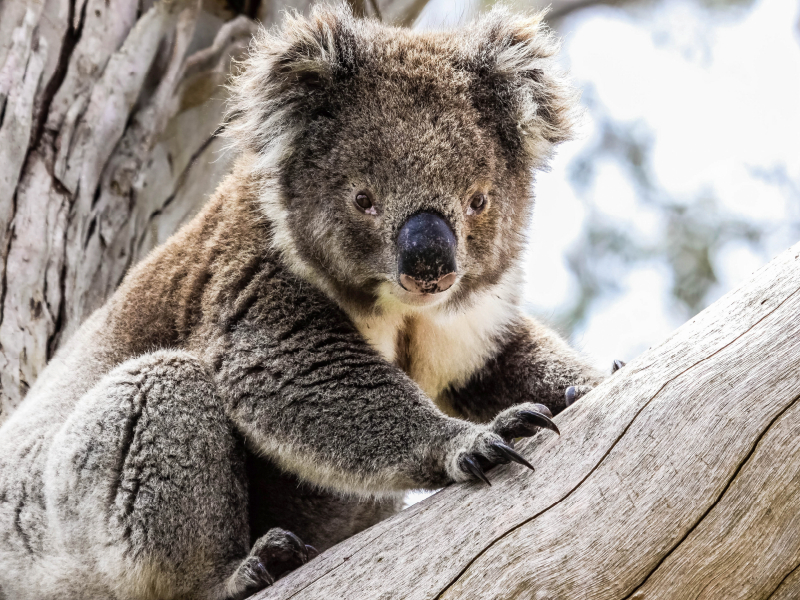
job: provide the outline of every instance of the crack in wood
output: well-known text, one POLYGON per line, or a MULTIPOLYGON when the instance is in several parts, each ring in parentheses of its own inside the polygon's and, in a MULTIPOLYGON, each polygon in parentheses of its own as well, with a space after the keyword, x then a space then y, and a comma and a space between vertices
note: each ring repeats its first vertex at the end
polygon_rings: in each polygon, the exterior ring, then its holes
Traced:
MULTIPOLYGON (((58 279, 59 289, 59 299, 58 310, 54 314, 56 315, 53 328, 53 332, 48 338, 46 348, 48 362, 55 353, 58 347, 63 331, 62 325, 64 321, 66 310, 66 288, 67 266, 66 261, 62 261, 58 279)), ((67 250, 67 236, 63 236, 61 255, 65 257, 67 250)))
MULTIPOLYGON (((766 313, 746 330, 720 347, 712 353, 691 365, 664 383, 654 395, 637 411, 618 437, 613 442, 599 460, 579 482, 561 498, 540 511, 499 535, 478 552, 452 580, 435 596, 434 600, 440 600, 444 594, 460 580, 475 562, 497 543, 515 531, 539 517, 564 501, 580 488, 598 469, 616 446, 625 436, 630 428, 637 420, 641 414, 666 387, 689 371, 710 359, 746 335, 799 292, 800 288, 796 288, 770 311, 766 313)), ((789 406, 795 402, 799 398, 795 398, 789 406)), ((781 413, 786 412, 787 406, 781 413)), ((660 566, 663 560, 655 567, 660 566)), ((624 599, 629 599, 630 595, 624 599)))
MULTIPOLYGON (((0 258, 2 261, 0 268, 2 272, 0 278, 0 325, 2 324, 4 316, 5 299, 7 290, 7 275, 6 260, 11 248, 11 242, 14 236, 14 222, 12 217, 6 239, 6 246, 0 258)), ((13 196, 13 215, 16 211, 16 197, 17 195, 16 190, 13 196)), ((0 342, 0 352, 2 352, 2 345, 0 342)), ((0 416, 2 416, 2 411, 0 405, 0 416)), ((3 386, 0 383, 0 391, 3 386)))
POLYGON ((762 440, 770 430, 785 413, 800 400, 800 394, 793 399, 781 410, 776 415, 768 424, 764 430, 757 436, 749 451, 743 459, 737 466, 734 472, 715 500, 710 504, 700 517, 686 532, 678 541, 659 561, 636 587, 627 595, 621 600, 628 600, 634 596, 638 590, 642 588, 650 578, 685 540, 689 537, 719 503, 723 498, 744 467, 750 460, 754 454, 762 440))
POLYGON ((778 584, 767 597, 766 600, 769 600, 775 596, 775 595, 780 589, 786 581, 800 569, 800 563, 798 563, 782 578, 778 584))
POLYGON ((81 38, 85 19, 88 2, 84 2, 78 20, 77 26, 73 26, 76 0, 70 0, 67 19, 68 27, 65 33, 56 68, 42 93, 28 152, 32 152, 37 148, 43 137, 45 126, 52 102, 61 86, 67 74, 70 60, 74 50, 81 38))

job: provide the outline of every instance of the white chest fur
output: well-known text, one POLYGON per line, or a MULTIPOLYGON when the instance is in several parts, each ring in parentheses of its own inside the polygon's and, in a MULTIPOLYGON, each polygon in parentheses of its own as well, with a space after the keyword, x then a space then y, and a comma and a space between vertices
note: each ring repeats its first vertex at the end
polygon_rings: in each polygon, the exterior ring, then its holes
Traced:
POLYGON ((497 351, 499 342, 505 329, 519 315, 515 300, 517 286, 506 280, 487 290, 479 293, 469 306, 457 312, 434 307, 428 310, 407 308, 396 305, 389 306, 378 316, 354 318, 354 322, 365 339, 388 360, 402 367, 443 410, 447 411, 440 397, 442 392, 450 386, 464 384, 497 351))

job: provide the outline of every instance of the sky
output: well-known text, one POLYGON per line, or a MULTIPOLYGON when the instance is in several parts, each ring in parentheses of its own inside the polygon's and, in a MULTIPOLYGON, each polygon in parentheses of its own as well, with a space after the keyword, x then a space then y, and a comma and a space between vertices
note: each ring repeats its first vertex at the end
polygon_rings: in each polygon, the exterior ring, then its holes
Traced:
MULTIPOLYGON (((711 300, 736 287, 765 262, 796 241, 784 225, 790 210, 797 211, 799 198, 758 174, 781 168, 800 187, 800 41, 796 27, 800 4, 787 0, 761 0, 739 14, 710 13, 693 3, 670 0, 634 17, 620 9, 601 7, 584 11, 563 25, 565 62, 577 84, 592 86, 593 94, 616 121, 645 123, 653 135, 653 170, 660 184, 676 197, 689 202, 708 189, 730 213, 764 224, 771 232, 761 253, 739 244, 726 247, 718 258, 721 276, 711 300)), ((575 294, 575 284, 564 262, 564 254, 580 231, 585 210, 568 182, 569 162, 591 141, 595 127, 590 113, 584 126, 583 139, 563 146, 551 172, 539 176, 536 193, 537 205, 526 262, 528 279, 525 296, 533 312, 546 315, 575 294)), ((670 307, 666 270, 656 262, 621 274, 622 293, 599 303, 571 341, 605 369, 615 357, 630 361, 648 347, 661 341, 686 318, 670 307)), ((596 207, 647 237, 663 224, 638 201, 632 184, 616 163, 602 164, 590 193, 596 207)))

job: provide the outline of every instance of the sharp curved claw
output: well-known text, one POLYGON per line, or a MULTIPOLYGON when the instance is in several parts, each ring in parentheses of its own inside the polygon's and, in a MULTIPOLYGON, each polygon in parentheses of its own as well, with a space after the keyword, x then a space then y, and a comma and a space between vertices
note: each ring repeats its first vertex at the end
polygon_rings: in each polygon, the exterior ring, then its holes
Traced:
POLYGON ((469 455, 465 454, 461 460, 461 467, 471 473, 473 476, 491 486, 491 483, 477 462, 469 455))
POLYGON ((503 442, 495 441, 491 445, 504 456, 510 460, 516 462, 525 466, 531 470, 535 471, 534 467, 523 457, 511 447, 503 442))
POLYGON ((286 536, 292 541, 293 546, 299 550, 305 550, 306 545, 302 541, 302 540, 290 531, 287 531, 286 536))
POLYGON ((552 419, 553 416, 552 413, 548 407, 542 404, 538 403, 534 403, 534 405, 539 413, 543 414, 547 417, 552 419))
POLYGON ((549 429, 560 435, 560 432, 558 428, 552 420, 546 416, 540 413, 532 411, 525 410, 518 413, 529 423, 541 427, 549 429))
POLYGON ((318 550, 313 546, 306 544, 305 546, 309 560, 310 560, 316 557, 320 554, 318 550))
POLYGON ((613 361, 612 368, 612 374, 614 373, 626 365, 627 364, 623 361, 616 359, 613 361))
POLYGON ((306 545, 301 541, 299 537, 290 531, 286 531, 287 536, 295 547, 295 549, 302 553, 306 553, 306 545))
POLYGON ((566 389, 565 394, 566 406, 568 407, 575 403, 578 398, 578 394, 576 386, 571 386, 566 389))
POLYGON ((254 569, 259 577, 270 585, 274 583, 274 579, 260 560, 256 564, 254 569))

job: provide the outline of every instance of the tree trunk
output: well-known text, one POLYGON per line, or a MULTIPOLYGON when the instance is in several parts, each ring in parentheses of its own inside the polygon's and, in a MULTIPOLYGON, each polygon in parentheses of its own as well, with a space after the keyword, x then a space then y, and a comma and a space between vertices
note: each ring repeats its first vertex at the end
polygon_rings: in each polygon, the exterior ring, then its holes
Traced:
POLYGON ((5 0, 0 9, 0 39, 14 41, 0 50, 0 220, 0 419, 19 403, 55 349, 113 291, 127 269, 198 209, 230 165, 230 157, 219 153, 220 143, 213 135, 221 119, 224 95, 218 90, 230 67, 230 57, 245 50, 255 24, 243 16, 227 20, 202 9, 198 0, 176 0, 149 6, 128 0, 45 0, 36 4, 25 0, 5 0))
MULTIPOLYGON (((268 24, 287 6, 307 10, 310 0, 166 0, 0 0, 0 424, 22 399, 56 349, 112 293, 128 269, 197 212, 229 168, 233 158, 215 134, 222 119, 226 92, 221 86, 231 69, 231 58, 244 53, 257 24, 230 7, 236 4, 241 11, 268 24)), ((357 12, 401 23, 413 22, 426 0, 353 0, 357 12)))
POLYGON ((535 474, 515 464, 491 471, 492 488, 479 483, 455 485, 342 543, 258 595, 257 600, 404 599, 660 599, 707 598, 788 599, 800 596, 800 339, 800 243, 759 271, 752 279, 683 326, 662 344, 646 352, 557 418, 561 437, 545 430, 521 445, 522 452, 536 467, 535 474))

